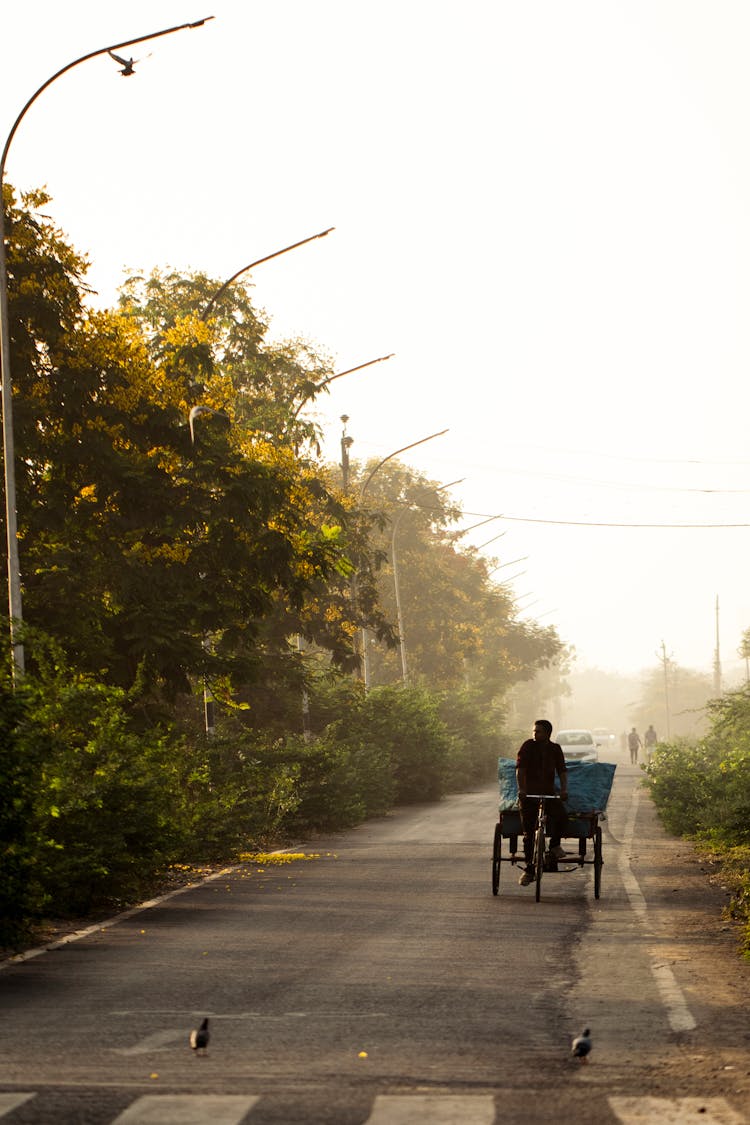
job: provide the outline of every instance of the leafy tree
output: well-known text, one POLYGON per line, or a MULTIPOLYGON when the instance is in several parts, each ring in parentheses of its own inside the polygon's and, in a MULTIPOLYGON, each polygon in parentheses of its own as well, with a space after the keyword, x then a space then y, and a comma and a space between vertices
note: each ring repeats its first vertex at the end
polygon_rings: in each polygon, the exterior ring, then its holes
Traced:
MULTIPOLYGON (((197 400, 231 415, 233 440, 248 460, 286 466, 291 478, 297 473, 297 487, 290 492, 307 522, 307 530, 294 541, 303 551, 299 572, 305 577, 292 598, 284 583, 277 583, 261 621, 256 619, 253 667, 247 669, 242 698, 255 718, 262 710, 268 684, 274 684, 277 702, 287 690, 297 695, 306 671, 292 638, 328 652, 335 664, 352 671, 357 662, 353 639, 363 623, 387 641, 392 629, 381 612, 367 577, 374 565, 369 548, 370 523, 346 498, 338 496, 328 473, 318 462, 317 429, 299 416, 302 406, 324 387, 331 375, 329 363, 300 340, 270 345, 264 338, 268 323, 254 310, 244 285, 233 284, 215 303, 212 299, 220 284, 197 273, 184 277, 154 272, 149 279, 133 279, 126 285, 120 305, 127 316, 142 327, 152 359, 164 369, 172 395, 180 387, 183 411, 197 400), (335 557, 335 565, 313 566, 309 549, 316 537, 335 557), (358 561, 359 582, 353 590, 354 555, 358 561)), ((224 651, 237 637, 224 630, 224 651)))
POLYGON ((246 427, 270 441, 298 448, 304 444, 316 445, 319 435, 314 425, 299 416, 302 405, 314 398, 333 374, 329 358, 318 353, 303 339, 273 342, 266 339, 270 321, 252 304, 248 282, 236 281, 215 299, 223 283, 202 273, 167 273, 155 269, 147 278, 133 276, 125 281, 120 298, 120 310, 137 321, 146 339, 152 360, 159 365, 176 359, 190 372, 188 384, 192 405, 202 400, 218 370, 223 376, 223 398, 217 405, 232 410, 234 425, 246 427), (184 345, 176 358, 169 342, 175 333, 180 337, 185 323, 205 326, 206 334, 191 345, 184 345))
POLYGON ((640 699, 630 708, 631 722, 642 732, 651 722, 665 738, 668 729, 671 737, 695 738, 705 732, 708 726, 706 709, 713 694, 713 684, 710 676, 680 666, 672 661, 667 661, 666 675, 663 667, 651 670, 643 675, 640 699), (669 711, 667 722, 667 706, 669 711))
POLYGON ((648 767, 648 782, 667 828, 684 835, 695 835, 731 846, 750 844, 750 689, 745 688, 711 701, 708 705, 709 728, 705 736, 697 740, 681 738, 659 744, 648 767))
MULTIPOLYGON (((396 461, 379 467, 367 486, 366 501, 372 512, 382 511, 388 519, 379 536, 375 530, 372 541, 381 551, 384 560, 377 577, 378 598, 388 618, 397 620, 395 557, 409 675, 437 690, 471 688, 478 699, 488 702, 553 658, 560 645, 554 630, 521 624, 515 617, 512 601, 504 588, 491 584, 487 562, 473 551, 461 549, 459 539, 450 529, 461 514, 440 486, 396 461)), ((397 682, 403 673, 398 651, 371 647, 373 682, 397 682)), ((353 476, 355 492, 359 481, 367 481, 371 467, 354 466, 353 476)))
POLYGON ((515 751, 515 745, 505 731, 506 713, 504 704, 496 700, 490 707, 472 689, 444 692, 438 699, 438 711, 452 741, 452 748, 445 787, 450 791, 458 791, 492 780, 496 777, 498 756, 508 756, 515 751))
POLYGON ((34 815, 39 773, 46 749, 44 732, 38 731, 35 739, 23 738, 21 732, 29 713, 29 701, 22 690, 14 691, 11 681, 4 677, 0 683, 0 735, 3 749, 0 758, 0 948, 12 947, 25 936, 28 920, 37 905, 35 885, 37 851, 34 815))
MULTIPOLYGON (((294 631, 330 650, 336 660, 346 662, 361 610, 349 597, 351 534, 362 553, 367 532, 332 491, 323 468, 298 454, 298 444, 309 436, 289 405, 305 396, 327 370, 298 349, 261 348, 265 324, 240 293, 230 313, 223 304, 208 321, 196 313, 212 283, 171 278, 139 306, 131 294, 120 313, 85 313, 79 288, 86 263, 68 248, 55 228, 32 211, 47 199, 37 192, 18 205, 9 193, 11 329, 16 373, 19 508, 26 617, 59 639, 80 666, 128 689, 138 673, 149 693, 170 700, 206 675, 228 690, 261 677, 265 652, 272 648, 277 666, 294 631), (242 421, 248 400, 267 406, 267 416, 252 426, 242 421), (286 412, 274 421, 279 389, 286 388, 286 412), (209 409, 189 426, 187 417, 195 404, 209 409)), ((388 630, 373 606, 367 617, 382 634, 388 630)))
POLYGON ((260 621, 271 612, 280 593, 293 605, 302 605, 310 581, 347 568, 335 503, 319 479, 299 466, 292 453, 208 419, 192 438, 181 411, 174 365, 166 388, 127 319, 96 313, 69 343, 55 370, 55 382, 77 385, 75 408, 65 395, 48 397, 45 432, 37 454, 40 465, 27 526, 28 605, 55 635, 66 638, 88 667, 127 687, 140 667, 169 694, 189 689, 190 677, 210 666, 215 673, 252 677, 260 621), (203 639, 214 633, 218 637, 209 658, 203 639))
POLYGON ((746 682, 750 682, 750 628, 743 631, 741 643, 738 649, 738 655, 745 660, 746 676, 746 682))
POLYGON ((40 416, 39 405, 56 364, 61 342, 81 321, 83 281, 88 262, 70 248, 50 219, 40 211, 50 200, 45 191, 26 192, 19 196, 7 182, 3 187, 2 203, 5 215, 8 288, 8 325, 12 365, 14 427, 19 524, 22 528, 38 467, 30 453, 38 443, 37 432, 40 416))

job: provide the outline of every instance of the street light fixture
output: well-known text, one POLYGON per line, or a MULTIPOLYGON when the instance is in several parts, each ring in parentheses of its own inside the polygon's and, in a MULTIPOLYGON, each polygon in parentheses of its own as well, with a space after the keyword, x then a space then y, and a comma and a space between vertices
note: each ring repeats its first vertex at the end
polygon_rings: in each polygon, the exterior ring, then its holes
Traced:
POLYGON ((205 322, 215 304, 232 284, 236 280, 244 273, 263 263, 278 257, 296 248, 318 239, 325 237, 335 229, 333 227, 296 242, 280 250, 258 259, 243 267, 228 278, 210 299, 202 313, 200 319, 205 322))
POLYGON ((472 531, 490 522, 503 518, 502 514, 495 515, 485 518, 476 523, 458 531, 451 533, 451 537, 456 539, 462 537, 472 531))
POLYGON ((493 574, 498 570, 518 563, 522 561, 526 561, 530 556, 523 556, 499 565, 488 572, 488 577, 493 574))
MULTIPOLYGON (((0 361, 4 470, 10 629, 14 679, 20 677, 24 670, 24 651, 19 635, 23 620, 18 540, 12 396, 12 381, 8 311, 8 291, 4 195, 4 180, 7 157, 16 132, 27 111, 42 93, 61 76, 80 64, 96 57, 115 52, 125 47, 148 41, 183 30, 200 27, 214 17, 210 16, 199 20, 179 25, 106 46, 79 57, 57 71, 38 88, 21 109, 9 133, 0 158, 0 361)), ((128 70, 132 73, 133 60, 128 70)))

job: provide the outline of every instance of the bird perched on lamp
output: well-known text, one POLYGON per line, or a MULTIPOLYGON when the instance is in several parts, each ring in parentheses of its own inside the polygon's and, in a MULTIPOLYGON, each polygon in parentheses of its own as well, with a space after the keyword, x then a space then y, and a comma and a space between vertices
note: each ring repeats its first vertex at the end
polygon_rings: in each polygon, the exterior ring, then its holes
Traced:
POLYGON ((126 77, 134 75, 135 71, 134 70, 135 60, 132 58, 126 59, 109 50, 108 53, 112 59, 122 66, 121 75, 126 77))
POLYGON ((210 1036, 208 1028, 209 1018, 204 1018, 198 1028, 191 1031, 189 1039, 190 1047, 198 1054, 206 1054, 210 1036))
POLYGON ((571 1050, 574 1057, 579 1059, 581 1063, 587 1062, 592 1047, 590 1033, 588 1028, 582 1032, 582 1034, 573 1039, 571 1050))

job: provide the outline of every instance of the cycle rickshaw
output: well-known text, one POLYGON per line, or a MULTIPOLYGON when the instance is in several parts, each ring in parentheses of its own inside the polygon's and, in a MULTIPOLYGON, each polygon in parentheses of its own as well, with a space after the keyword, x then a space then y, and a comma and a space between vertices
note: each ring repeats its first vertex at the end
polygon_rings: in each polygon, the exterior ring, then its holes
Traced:
MULTIPOLYGON (((536 892, 536 902, 540 901, 542 877, 546 874, 574 873, 589 865, 594 867, 594 897, 600 898, 603 861, 601 820, 606 818, 606 808, 616 769, 614 764, 598 762, 569 762, 568 779, 567 821, 563 838, 577 841, 577 848, 562 859, 554 859, 548 851, 545 801, 560 794, 527 794, 538 801, 538 816, 534 840, 533 869, 536 892)), ((514 760, 501 758, 497 761, 500 793, 499 815, 494 834, 492 862, 492 891, 495 896, 500 892, 501 864, 525 866, 520 811, 518 801, 514 760), (507 842, 508 855, 503 854, 503 840, 507 842)))

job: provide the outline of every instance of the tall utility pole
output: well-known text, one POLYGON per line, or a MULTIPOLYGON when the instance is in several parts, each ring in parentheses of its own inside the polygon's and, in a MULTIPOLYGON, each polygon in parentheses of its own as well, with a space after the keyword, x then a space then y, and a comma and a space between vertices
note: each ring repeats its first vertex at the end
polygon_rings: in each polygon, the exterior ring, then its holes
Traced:
POLYGON ((662 641, 661 648, 661 653, 656 652, 663 666, 664 684, 665 712, 665 720, 666 740, 669 741, 670 737, 670 714, 669 691, 669 681, 668 676, 669 662, 664 641, 662 641))
POLYGON ((720 656, 719 635, 719 598, 717 594, 715 602, 715 646, 713 670, 713 685, 714 695, 717 699, 722 693, 722 680, 720 656))
MULTIPOLYGON (((359 490, 359 501, 361 505, 367 490, 375 474, 388 462, 398 455, 434 439, 447 433, 447 428, 393 451, 379 461, 370 472, 359 490)), ((370 684, 369 637, 367 628, 363 626, 360 631, 361 641, 362 668, 365 690, 369 690, 370 684)))

